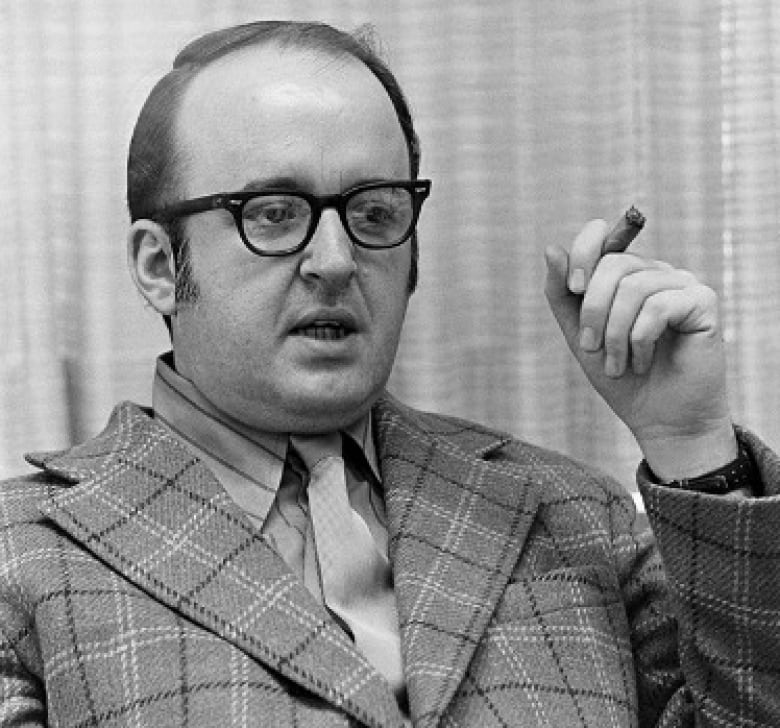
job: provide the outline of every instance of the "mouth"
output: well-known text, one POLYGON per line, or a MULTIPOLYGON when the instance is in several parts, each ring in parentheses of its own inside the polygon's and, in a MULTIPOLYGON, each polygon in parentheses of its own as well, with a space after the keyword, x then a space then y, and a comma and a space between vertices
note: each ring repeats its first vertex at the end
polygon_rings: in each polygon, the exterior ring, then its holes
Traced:
POLYGON ((355 328, 349 324, 344 322, 325 320, 316 320, 301 326, 295 327, 292 331, 293 335, 324 341, 338 341, 346 338, 355 332, 355 328))
POLYGON ((319 308, 319 310, 312 310, 300 316, 291 329, 291 335, 315 341, 332 342, 342 341, 357 333, 359 328, 358 321, 354 314, 348 310, 340 308, 319 308))

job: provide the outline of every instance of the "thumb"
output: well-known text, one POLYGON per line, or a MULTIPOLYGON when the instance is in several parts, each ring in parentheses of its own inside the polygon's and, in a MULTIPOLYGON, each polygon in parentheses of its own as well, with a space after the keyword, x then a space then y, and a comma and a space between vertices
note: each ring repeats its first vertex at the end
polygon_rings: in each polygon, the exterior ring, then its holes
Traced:
POLYGON ((547 273, 545 287, 545 294, 549 305, 570 347, 574 348, 578 339, 579 316, 581 297, 570 292, 567 285, 569 261, 567 251, 559 246, 550 246, 545 249, 545 259, 547 267, 547 273))

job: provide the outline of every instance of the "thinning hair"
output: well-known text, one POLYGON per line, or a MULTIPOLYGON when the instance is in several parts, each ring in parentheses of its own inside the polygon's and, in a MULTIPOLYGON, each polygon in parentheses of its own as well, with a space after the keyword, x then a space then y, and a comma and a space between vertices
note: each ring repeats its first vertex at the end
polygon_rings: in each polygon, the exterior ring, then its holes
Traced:
MULTIPOLYGON (((419 174, 420 148, 409 105, 397 79, 380 57, 372 27, 362 26, 351 34, 321 22, 273 21, 257 21, 210 32, 190 42, 176 56, 171 70, 156 83, 143 105, 131 138, 127 166, 127 201, 131 221, 153 217, 157 210, 176 201, 181 189, 180 177, 184 163, 182 150, 175 137, 175 123, 184 95, 195 76, 215 61, 245 48, 275 44, 279 47, 315 51, 337 57, 352 57, 363 63, 382 84, 395 109, 408 148, 411 179, 419 174)), ((182 220, 174 220, 165 224, 175 259, 177 301, 190 300, 197 295, 197 288, 191 277, 189 250, 182 220)), ((410 293, 416 288, 418 274, 418 248, 416 235, 412 235, 412 263, 408 288, 410 293)))

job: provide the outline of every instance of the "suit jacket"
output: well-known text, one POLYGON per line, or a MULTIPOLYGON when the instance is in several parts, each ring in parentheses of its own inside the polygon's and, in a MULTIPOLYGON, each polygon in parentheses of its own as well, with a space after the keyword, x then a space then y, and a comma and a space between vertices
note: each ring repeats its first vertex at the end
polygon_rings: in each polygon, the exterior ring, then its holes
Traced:
MULTIPOLYGON (((634 505, 618 484, 567 459, 468 422, 415 412, 386 397, 375 406, 374 419, 389 522, 390 545, 411 714, 415 726, 729 726, 780 726, 780 624, 778 607, 780 498, 739 502, 642 484, 667 568, 651 540, 634 532, 634 505)), ((119 404, 103 434, 68 451, 29 456, 43 471, 3 484, 0 496, 0 725, 105 726, 401 726, 403 720, 389 687, 235 506, 206 467, 140 407, 119 404)), ((780 465, 774 455, 746 434, 772 496, 780 465)))

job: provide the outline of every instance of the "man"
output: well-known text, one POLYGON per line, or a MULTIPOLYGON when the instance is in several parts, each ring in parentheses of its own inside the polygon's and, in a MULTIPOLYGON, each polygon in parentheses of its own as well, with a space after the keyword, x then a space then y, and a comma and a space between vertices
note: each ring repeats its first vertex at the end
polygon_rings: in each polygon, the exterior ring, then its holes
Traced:
POLYGON ((190 44, 147 100, 131 144, 128 194, 132 221, 128 247, 131 273, 141 293, 169 324, 173 351, 158 361, 153 410, 119 404, 103 434, 68 451, 29 456, 42 472, 4 484, 0 595, 3 725, 524 726, 765 726, 780 725, 779 557, 772 527, 780 517, 776 456, 730 420, 714 295, 686 272, 628 254, 601 255, 605 223, 589 222, 568 251, 549 249, 547 296, 573 351, 598 391, 634 432, 646 458, 638 475, 658 541, 633 532, 634 507, 619 485, 564 458, 476 424, 411 410, 384 392, 417 269, 415 224, 430 185, 418 178, 419 150, 406 103, 391 74, 360 43, 326 26, 258 23, 214 33, 190 44))

